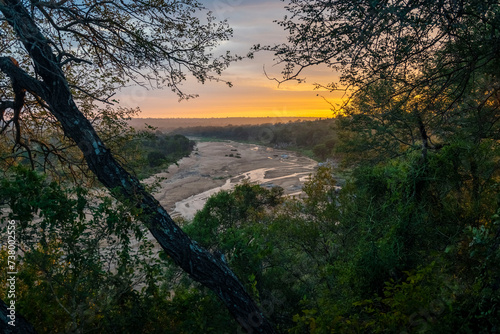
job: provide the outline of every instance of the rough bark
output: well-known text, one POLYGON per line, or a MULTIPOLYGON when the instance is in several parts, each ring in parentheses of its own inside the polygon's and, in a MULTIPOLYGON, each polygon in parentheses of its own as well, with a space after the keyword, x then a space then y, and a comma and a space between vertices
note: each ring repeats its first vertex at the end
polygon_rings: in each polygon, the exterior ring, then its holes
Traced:
POLYGON ((147 192, 136 178, 130 174, 116 161, 100 139, 91 124, 80 111, 74 101, 64 74, 49 44, 20 1, 8 0, 0 2, 0 10, 13 28, 33 61, 37 75, 41 80, 32 77, 18 67, 7 57, 0 58, 0 68, 11 80, 15 84, 40 97, 50 108, 51 112, 61 124, 65 135, 73 139, 81 150, 89 167, 103 185, 114 193, 118 199, 132 203, 142 210, 142 219, 158 242, 173 261, 189 274, 193 279, 212 290, 224 303, 232 315, 248 333, 274 333, 274 329, 264 316, 238 279, 224 261, 208 252, 191 239, 178 227, 165 210, 153 196, 147 192))

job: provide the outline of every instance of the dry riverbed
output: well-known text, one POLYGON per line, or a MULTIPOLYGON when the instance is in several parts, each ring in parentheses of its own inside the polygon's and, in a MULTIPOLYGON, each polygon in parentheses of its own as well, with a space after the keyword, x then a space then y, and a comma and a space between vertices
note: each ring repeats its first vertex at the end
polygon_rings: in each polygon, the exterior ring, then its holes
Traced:
POLYGON ((155 176, 167 178, 160 183, 160 188, 154 195, 173 217, 181 216, 187 219, 192 219, 197 211, 201 209, 208 198, 219 191, 232 189, 235 185, 245 180, 268 187, 279 186, 283 188, 286 195, 299 195, 304 182, 317 165, 315 161, 288 151, 274 149, 256 145, 231 142, 199 142, 191 156, 181 159, 177 165, 170 166, 167 172, 158 174, 155 176))

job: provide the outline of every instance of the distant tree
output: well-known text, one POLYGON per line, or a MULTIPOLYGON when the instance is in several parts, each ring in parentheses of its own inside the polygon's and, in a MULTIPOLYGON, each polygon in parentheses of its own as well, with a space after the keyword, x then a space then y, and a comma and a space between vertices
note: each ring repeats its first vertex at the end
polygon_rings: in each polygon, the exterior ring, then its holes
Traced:
POLYGON ((242 126, 237 126, 239 127, 234 128, 234 136, 240 140, 246 141, 249 137, 249 134, 247 130, 242 126))
POLYGON ((176 225, 166 211, 144 187, 118 163, 101 139, 89 119, 82 113, 86 103, 109 103, 115 88, 129 81, 150 83, 155 86, 166 85, 182 97, 191 97, 182 92, 179 86, 188 73, 202 82, 215 78, 234 58, 227 54, 217 58, 210 53, 220 41, 226 40, 232 33, 225 23, 217 23, 211 15, 201 18, 200 12, 203 8, 198 2, 190 0, 176 1, 102 1, 92 2, 66 1, 31 2, 16 0, 0 1, 0 22, 3 32, 0 39, 1 102, 0 107, 3 131, 13 126, 14 145, 23 147, 29 156, 29 142, 21 137, 21 120, 32 115, 51 122, 76 144, 83 154, 89 168, 103 185, 119 199, 133 204, 140 210, 142 219, 156 239, 173 261, 189 273, 191 277, 214 291, 241 326, 255 332, 270 333, 274 330, 224 261, 208 252, 193 241, 176 225), (30 113, 32 103, 36 106, 37 113, 30 113), (79 94, 87 98, 78 100, 79 94))
POLYGON ((155 167, 159 166, 163 163, 166 158, 166 156, 164 153, 156 151, 152 151, 154 152, 150 152, 147 157, 150 167, 155 167))
POLYGON ((328 156, 331 151, 325 144, 318 144, 313 147, 313 153, 318 157, 323 160, 325 160, 328 156))
POLYGON ((336 139, 334 138, 330 138, 325 141, 325 145, 330 151, 334 148, 336 143, 336 139))

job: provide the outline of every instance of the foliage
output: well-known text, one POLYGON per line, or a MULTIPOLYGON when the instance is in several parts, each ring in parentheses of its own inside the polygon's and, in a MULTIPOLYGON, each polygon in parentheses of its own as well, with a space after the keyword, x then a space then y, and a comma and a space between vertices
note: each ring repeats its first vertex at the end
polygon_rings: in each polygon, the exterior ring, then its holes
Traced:
POLYGON ((303 303, 303 310, 293 319, 298 323, 293 330, 320 333, 333 331, 350 332, 449 332, 495 332, 499 310, 494 305, 498 288, 496 265, 488 261, 496 256, 498 249, 498 233, 495 212, 498 208, 499 172, 495 166, 499 156, 489 142, 485 142, 474 150, 468 150, 463 145, 450 146, 437 153, 429 154, 427 164, 423 164, 419 153, 415 152, 379 165, 358 167, 353 174, 353 180, 343 188, 339 196, 339 221, 333 243, 338 245, 338 251, 330 263, 334 277, 335 289, 317 296, 316 303, 310 300, 303 303), (479 263, 489 263, 484 270, 479 263))
MULTIPOLYGON (((341 189, 332 169, 321 168, 304 184, 302 198, 283 198, 280 188, 265 189, 248 183, 212 196, 192 222, 185 222, 184 229, 193 239, 213 253, 212 263, 228 263, 280 333, 356 333, 409 332, 499 333, 500 327, 499 291, 500 287, 500 179, 498 47, 500 10, 497 1, 415 1, 411 2, 357 1, 314 1, 292 0, 287 8, 292 14, 280 23, 290 32, 289 44, 269 48, 285 65, 284 80, 296 79, 303 68, 320 63, 340 70, 340 84, 353 89, 337 120, 215 129, 198 128, 192 132, 263 142, 279 147, 305 146, 326 159, 335 148, 343 151, 353 167, 341 189), (334 122, 338 130, 330 132, 334 122)), ((85 330, 130 332, 217 333, 238 331, 213 293, 193 282, 161 251, 157 260, 135 220, 141 210, 99 195, 89 201, 90 194, 80 188, 65 188, 22 169, 1 182, 0 203, 8 208, 1 217, 18 219, 24 255, 19 261, 20 311, 43 332, 80 332, 85 330)), ((100 61, 97 50, 104 51, 103 59, 117 66, 130 59, 118 53, 116 58, 100 43, 118 23, 127 28, 131 22, 114 21, 96 32, 96 41, 87 40, 75 54, 59 54, 70 63, 85 50, 96 64, 100 61)), ((141 142, 152 167, 166 158, 167 141, 188 149, 190 143, 179 136, 168 139, 150 135, 141 142)), ((112 44, 124 52, 146 49, 149 31, 130 31, 132 39, 112 44)), ((114 3, 123 11, 139 5, 110 2, 98 3, 89 13, 88 27, 103 25, 94 16, 114 3)), ((133 57, 139 67, 153 65, 163 51, 152 48, 150 58, 133 57)), ((51 8, 45 3, 36 5, 35 18, 51 8)), ((183 40, 185 24, 174 28, 174 36, 183 40)), ((56 18, 63 21, 74 11, 69 9, 56 18)), ((115 83, 132 73, 120 71, 115 83)), ((13 130, 10 141, 22 146, 13 130)), ((339 88, 334 82, 322 86, 331 90, 339 88)), ((58 26, 48 23, 48 32, 58 31, 58 26)), ((153 16, 147 3, 140 9, 153 16)), ((221 25, 220 39, 228 33, 221 25)), ((175 87, 177 77, 167 82, 175 87)), ((121 30, 112 38, 122 39, 121 30)), ((54 11, 65 8, 62 1, 54 11)), ((190 15, 188 22, 199 22, 190 15)))
POLYGON ((190 136, 250 142, 270 146, 276 148, 285 148, 291 150, 299 150, 301 151, 312 150, 315 158, 323 160, 333 157, 334 148, 336 144, 336 133, 333 129, 336 121, 332 119, 319 119, 314 121, 302 121, 298 120, 294 122, 256 125, 225 126, 221 127, 213 126, 182 128, 177 129, 171 132, 190 136), (322 148, 314 150, 317 145, 322 148))
POLYGON ((422 149, 424 156, 428 150, 437 150, 459 138, 474 141, 499 139, 499 80, 497 68, 500 58, 495 46, 500 38, 499 22, 500 14, 498 2, 469 0, 460 2, 420 0, 400 3, 396 2, 359 0, 347 1, 313 1, 291 0, 286 8, 290 14, 278 23, 289 33, 287 44, 263 47, 256 46, 257 50, 269 50, 274 52, 278 63, 283 65, 283 80, 301 80, 301 73, 305 68, 321 64, 336 70, 336 80, 328 83, 318 83, 316 87, 331 90, 345 90, 348 97, 334 113, 339 117, 337 133, 342 139, 338 149, 358 161, 367 158, 377 161, 396 157, 406 150, 422 149))
MULTIPOLYGON (((288 42, 281 45, 255 48, 274 51, 278 61, 283 65, 283 80, 300 80, 303 69, 320 64, 326 65, 339 72, 339 80, 316 86, 330 91, 341 89, 346 91, 349 98, 336 112, 337 150, 343 153, 353 176, 338 196, 338 223, 332 240, 339 250, 331 260, 334 289, 302 301, 303 310, 295 315, 293 332, 327 333, 337 331, 349 333, 370 332, 498 332, 499 309, 494 306, 498 289, 498 275, 489 259, 496 258, 498 243, 495 213, 500 203, 498 195, 500 182, 498 132, 499 109, 498 50, 492 45, 500 39, 498 2, 452 1, 375 2, 371 1, 313 1, 291 0, 287 8, 290 14, 278 23, 289 32, 288 42)), ((320 145, 315 148, 319 154, 324 148, 320 145)))
MULTIPOLYGON (((280 330, 285 331, 293 325, 292 315, 301 311, 301 300, 307 296, 315 296, 327 289, 332 280, 330 276, 332 266, 328 262, 335 252, 332 248, 332 234, 336 229, 333 213, 337 212, 336 193, 336 182, 329 169, 323 168, 320 173, 307 182, 305 190, 309 197, 305 201, 281 198, 282 190, 278 188, 267 189, 256 185, 247 184, 237 185, 232 192, 223 191, 209 198, 205 206, 185 228, 189 235, 229 263, 235 272, 243 281, 264 310, 280 330)), ((183 291, 192 286, 191 281, 181 278, 182 285, 174 287, 174 294, 179 288, 183 291)), ((214 313, 207 313, 208 309, 204 308, 196 313, 195 317, 213 317, 214 313)), ((205 290, 193 289, 189 292, 201 298, 206 294, 205 290)), ((221 331, 225 324, 221 324, 214 332, 221 331)), ((219 311, 216 316, 223 316, 219 311)))
MULTIPOLYGON (((145 228, 138 225, 136 220, 137 210, 120 204, 108 197, 96 194, 91 194, 80 188, 65 189, 30 171, 19 169, 1 181, 0 202, 4 208, 7 203, 10 209, 2 213, 2 222, 14 219, 17 226, 16 233, 19 252, 16 282, 18 312, 25 315, 40 333, 81 333, 89 331, 102 333, 119 332, 144 332, 149 328, 153 332, 162 332, 161 323, 168 321, 167 314, 157 313, 166 302, 167 293, 158 288, 159 263, 153 256, 153 245, 147 238, 145 228)), ((6 267, 7 255, 6 250, 2 248, 1 261, 6 267)), ((4 296, 6 279, 4 271, 0 292, 4 296)))
POLYGON ((130 141, 126 142, 120 150, 121 155, 125 157, 128 162, 126 166, 141 178, 147 177, 151 175, 167 168, 170 164, 175 163, 182 158, 190 155, 196 143, 181 135, 168 136, 158 131, 154 133, 146 131, 136 133, 130 141))
MULTIPOLYGON (((182 99, 196 96, 182 90, 181 83, 190 75, 202 82, 215 79, 234 60, 239 59, 228 54, 216 55, 212 53, 217 45, 231 36, 232 31, 225 22, 219 22, 196 1, 187 0, 183 1, 159 1, 138 3, 134 1, 98 1, 91 3, 75 1, 27 3, 23 1, 15 1, 2 4, 0 8, 0 21, 2 32, 0 39, 0 52, 4 61, 12 62, 30 76, 38 69, 30 55, 31 48, 24 49, 26 39, 17 33, 15 27, 23 24, 10 24, 8 18, 12 8, 27 6, 26 14, 38 25, 44 35, 40 39, 44 41, 50 41, 54 58, 65 77, 73 99, 81 112, 92 124, 101 138, 121 163, 131 163, 122 159, 120 148, 135 135, 125 120, 138 114, 139 108, 122 108, 114 97, 116 91, 133 84, 155 88, 168 87, 182 99)), ((22 163, 55 177, 72 178, 74 182, 90 184, 95 180, 90 176, 81 151, 82 143, 71 140, 52 113, 52 109, 42 97, 40 92, 34 92, 22 86, 24 93, 17 94, 12 84, 12 80, 3 69, 0 73, 0 124, 1 146, 0 163, 4 170, 10 166, 22 163), (19 108, 13 108, 16 102, 19 108)), ((88 142, 82 150, 90 150, 92 145, 88 142)))
MULTIPOLYGON (((321 167, 304 186, 305 198, 283 198, 280 188, 268 189, 249 184, 238 185, 232 192, 224 191, 211 197, 192 222, 186 222, 184 229, 201 244, 229 263, 270 318, 281 332, 299 333, 360 332, 495 332, 498 317, 499 227, 495 211, 498 182, 496 174, 489 174, 488 162, 478 148, 472 152, 459 147, 450 147, 437 154, 430 154, 427 169, 422 169, 420 154, 415 153, 387 164, 357 168, 349 182, 340 189, 331 169, 321 167), (481 172, 481 192, 475 196, 467 167, 473 157, 484 162, 481 172), (474 195, 479 202, 470 206, 474 195), (442 164, 454 157, 447 167, 442 164)), ((147 245, 138 249, 131 247, 136 229, 132 213, 104 198, 88 203, 84 191, 68 192, 24 170, 19 177, 2 182, 2 199, 10 198, 11 215, 25 224, 22 235, 26 251, 20 263, 21 310, 43 332, 64 332, 73 329, 93 328, 98 332, 106 332, 111 328, 123 328, 121 332, 161 332, 167 328, 174 333, 220 333, 237 330, 228 326, 229 316, 213 293, 193 282, 173 265, 159 267, 150 257, 147 245), (31 211, 41 218, 34 229, 31 211), (113 260, 117 270, 105 270, 113 260), (124 221, 130 229, 123 231, 124 221), (92 213, 92 219, 82 213, 92 213), (131 312, 139 318, 130 317, 131 312)), ((484 145, 483 152, 490 152, 491 147, 484 145)), ((160 259, 170 260, 160 252, 160 259)))

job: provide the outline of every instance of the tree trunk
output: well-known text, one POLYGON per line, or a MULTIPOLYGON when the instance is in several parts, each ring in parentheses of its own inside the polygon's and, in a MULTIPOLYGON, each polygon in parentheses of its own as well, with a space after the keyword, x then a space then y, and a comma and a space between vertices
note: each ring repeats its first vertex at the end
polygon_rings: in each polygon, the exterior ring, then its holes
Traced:
POLYGON ((7 57, 0 58, 0 68, 12 81, 41 98, 48 104, 52 113, 62 125, 65 135, 73 139, 81 150, 89 167, 103 185, 111 191, 119 200, 131 203, 142 210, 141 218, 155 238, 172 260, 184 270, 196 281, 211 289, 224 303, 232 315, 248 333, 275 333, 273 328, 237 278, 224 261, 210 253, 188 237, 175 223, 156 199, 148 193, 136 178, 130 174, 116 161, 100 139, 91 124, 80 111, 74 101, 64 74, 49 44, 20 1, 14 0, 2 0, 0 10, 13 28, 33 61, 36 73, 43 81, 35 79, 19 68, 7 57))
POLYGON ((26 319, 17 313, 13 316, 8 308, 7 304, 0 300, 0 333, 5 334, 36 334, 36 332, 30 323, 27 322, 26 319), (12 322, 16 325, 14 327, 8 322, 12 322))

